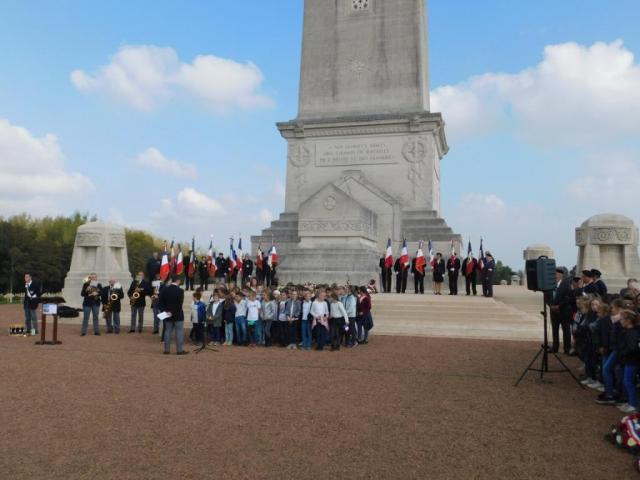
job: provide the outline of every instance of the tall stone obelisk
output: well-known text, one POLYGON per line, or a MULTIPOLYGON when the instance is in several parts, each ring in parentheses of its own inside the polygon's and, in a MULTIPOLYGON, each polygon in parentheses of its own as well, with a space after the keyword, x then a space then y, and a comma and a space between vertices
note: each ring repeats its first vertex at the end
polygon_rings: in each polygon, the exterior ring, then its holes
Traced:
POLYGON ((404 237, 411 243, 409 251, 415 251, 419 240, 432 240, 436 247, 448 252, 449 241, 462 242, 440 217, 440 160, 448 151, 442 115, 429 112, 429 89, 427 59, 426 0, 305 0, 302 58, 298 117, 294 120, 278 124, 279 131, 288 143, 288 156, 285 211, 262 235, 251 238, 254 251, 260 242, 265 246, 276 243, 281 261, 279 276, 280 283, 306 281, 363 283, 377 276, 379 257, 391 237, 396 253, 404 237))

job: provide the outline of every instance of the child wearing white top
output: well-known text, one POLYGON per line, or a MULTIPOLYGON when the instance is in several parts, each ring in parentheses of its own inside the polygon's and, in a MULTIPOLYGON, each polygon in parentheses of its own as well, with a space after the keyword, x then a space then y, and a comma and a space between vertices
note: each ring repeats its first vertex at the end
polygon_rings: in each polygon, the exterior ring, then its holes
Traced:
POLYGON ((256 329, 260 328, 260 322, 259 324, 261 309, 261 303, 257 300, 256 296, 256 292, 252 291, 249 294, 249 299, 247 302, 247 321, 248 325, 249 337, 250 346, 255 346, 257 344, 259 336, 256 329))
POLYGON ((328 331, 328 326, 329 310, 326 301, 326 291, 320 290, 317 295, 311 306, 310 314, 313 318, 312 323, 312 329, 314 329, 316 334, 317 350, 323 350, 327 339, 328 331))
POLYGON ((235 313, 235 317, 236 337, 238 345, 247 345, 247 301, 243 293, 239 292, 235 296, 235 305, 236 309, 235 313))
POLYGON ((344 306, 340 301, 336 292, 333 292, 331 296, 330 319, 330 329, 331 351, 339 350, 342 337, 342 333, 345 327, 349 329, 349 320, 344 306))

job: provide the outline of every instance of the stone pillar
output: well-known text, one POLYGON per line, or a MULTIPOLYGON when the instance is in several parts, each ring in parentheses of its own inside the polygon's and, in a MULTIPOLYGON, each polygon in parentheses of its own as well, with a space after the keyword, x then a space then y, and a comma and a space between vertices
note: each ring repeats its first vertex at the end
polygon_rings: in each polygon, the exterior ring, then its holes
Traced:
POLYGON ((596 268, 603 273, 603 279, 608 286, 610 291, 614 292, 625 287, 628 278, 640 276, 640 259, 638 253, 638 229, 630 218, 615 214, 600 214, 587 219, 580 227, 576 228, 576 245, 579 249, 578 253, 577 268, 578 272, 583 270, 596 268))
POLYGON ((124 227, 100 222, 91 222, 78 227, 76 236, 70 269, 66 277, 62 293, 67 305, 74 307, 80 307, 82 303, 81 288, 85 278, 91 273, 96 272, 99 283, 106 285, 109 279, 113 278, 127 289, 132 279, 129 269, 128 257, 124 227))

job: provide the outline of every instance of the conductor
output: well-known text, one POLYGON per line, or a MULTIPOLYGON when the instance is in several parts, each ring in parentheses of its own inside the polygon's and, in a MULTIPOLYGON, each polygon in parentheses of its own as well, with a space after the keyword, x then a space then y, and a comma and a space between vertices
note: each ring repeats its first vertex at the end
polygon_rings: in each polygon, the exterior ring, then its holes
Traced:
POLYGON ((169 314, 165 319, 164 354, 170 354, 170 346, 173 333, 175 330, 176 342, 176 355, 185 355, 189 353, 183 349, 184 341, 184 316, 183 312, 184 292, 180 287, 180 276, 175 274, 171 278, 171 284, 161 290, 158 299, 158 308, 161 314, 169 314))

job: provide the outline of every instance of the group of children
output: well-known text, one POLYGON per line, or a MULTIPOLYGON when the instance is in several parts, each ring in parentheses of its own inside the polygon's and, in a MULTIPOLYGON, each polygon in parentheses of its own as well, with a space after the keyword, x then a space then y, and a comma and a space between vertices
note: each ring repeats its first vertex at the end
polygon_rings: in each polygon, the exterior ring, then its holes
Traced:
POLYGON ((339 350, 341 346, 351 348, 368 342, 369 331, 374 327, 371 312, 371 299, 367 287, 337 286, 289 285, 281 290, 260 286, 240 288, 236 287, 228 288, 221 284, 216 287, 205 304, 201 289, 194 291, 191 309, 192 328, 190 338, 194 344, 224 345, 261 346, 269 347, 278 345, 284 348, 310 350, 314 343, 318 351, 329 345, 332 351, 339 350))
POLYGON ((576 297, 577 311, 574 320, 574 332, 576 351, 583 364, 584 372, 581 384, 601 392, 595 402, 601 405, 616 405, 625 414, 636 413, 639 409, 636 385, 636 376, 640 360, 640 334, 639 297, 632 298, 621 296, 604 298, 593 294, 576 297))

